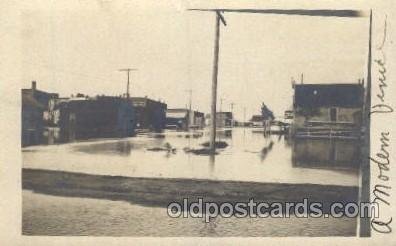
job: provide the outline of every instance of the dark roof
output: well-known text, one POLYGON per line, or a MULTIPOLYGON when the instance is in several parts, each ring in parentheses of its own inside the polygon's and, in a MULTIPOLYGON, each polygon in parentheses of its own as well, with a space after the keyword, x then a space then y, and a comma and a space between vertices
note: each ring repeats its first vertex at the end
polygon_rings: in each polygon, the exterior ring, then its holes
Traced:
POLYGON ((362 85, 356 84, 299 84, 295 86, 295 106, 304 107, 358 107, 362 106, 363 102, 363 97, 364 89, 362 85))
POLYGON ((50 93, 43 91, 42 91, 35 89, 22 89, 22 105, 26 107, 26 106, 37 107, 35 108, 45 109, 48 107, 48 103, 50 99, 57 98, 60 96, 56 93, 50 93))
POLYGON ((22 89, 22 93, 25 94, 25 93, 30 94, 34 94, 32 93, 36 94, 45 95, 52 98, 56 98, 60 96, 59 95, 58 93, 52 93, 48 92, 35 89, 22 89))
POLYGON ((58 106, 58 107, 62 108, 66 108, 72 111, 76 112, 99 111, 103 111, 116 110, 120 108, 128 105, 132 107, 132 103, 128 101, 125 100, 125 98, 103 96, 105 97, 98 97, 94 99, 73 100, 61 102, 58 106))

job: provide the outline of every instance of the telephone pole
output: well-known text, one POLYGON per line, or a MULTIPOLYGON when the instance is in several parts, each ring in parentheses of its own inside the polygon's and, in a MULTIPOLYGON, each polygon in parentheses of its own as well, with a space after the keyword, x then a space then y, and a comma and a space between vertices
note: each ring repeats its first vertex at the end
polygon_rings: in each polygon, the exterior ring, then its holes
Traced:
POLYGON ((216 113, 217 91, 218 64, 219 58, 219 50, 220 28, 220 22, 226 27, 226 22, 222 13, 226 12, 243 13, 266 14, 289 15, 312 16, 323 16, 327 17, 331 16, 342 17, 362 17, 361 13, 357 10, 345 9, 341 10, 325 9, 193 9, 187 9, 190 11, 203 11, 215 13, 216 17, 215 30, 214 57, 213 63, 212 84, 212 94, 211 115, 211 119, 210 144, 210 148, 214 153, 215 149, 216 129, 216 113))
POLYGON ((234 127, 234 119, 233 110, 235 103, 231 102, 230 104, 231 108, 231 117, 232 115, 231 123, 231 127, 234 127))
POLYGON ((220 99, 220 108, 219 112, 222 112, 222 106, 224 99, 222 96, 220 99))
POLYGON ((189 117, 188 117, 189 119, 189 123, 188 121, 189 128, 192 125, 193 121, 194 113, 193 115, 192 108, 192 89, 190 89, 186 91, 189 92, 189 114, 188 112, 189 117))
MULTIPOLYGON (((214 50, 213 64, 212 77, 212 84, 211 117, 210 140, 210 149, 212 153, 215 153, 216 145, 215 146, 216 134, 216 115, 217 93, 217 86, 218 74, 219 52, 220 29, 221 22, 226 27, 226 22, 221 10, 208 10, 214 12, 216 17, 215 26, 214 50)), ((197 9, 189 9, 195 11, 201 11, 203 10, 197 9)), ((202 11, 207 11, 206 9, 202 11)))
POLYGON ((246 120, 246 107, 243 107, 243 126, 245 126, 246 120))
POLYGON ((220 23, 221 23, 225 26, 227 25, 226 24, 225 20, 220 11, 215 11, 216 19, 215 28, 214 51, 213 67, 212 76, 212 92, 211 115, 211 120, 210 143, 210 150, 214 153, 215 153, 216 147, 216 111, 217 91, 218 69, 219 54, 219 50, 220 28, 220 23))
POLYGON ((130 72, 133 71, 137 71, 137 69, 133 68, 126 68, 124 69, 119 69, 119 71, 123 72, 127 72, 127 82, 126 95, 128 99, 130 96, 129 92, 130 80, 130 72))
POLYGON ((189 109, 191 112, 192 108, 192 89, 188 89, 190 90, 186 90, 189 94, 189 109))

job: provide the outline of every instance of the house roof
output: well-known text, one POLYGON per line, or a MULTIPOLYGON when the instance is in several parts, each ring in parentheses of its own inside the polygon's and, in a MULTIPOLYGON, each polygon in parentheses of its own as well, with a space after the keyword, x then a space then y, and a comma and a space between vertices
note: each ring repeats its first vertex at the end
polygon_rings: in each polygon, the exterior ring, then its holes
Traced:
POLYGON ((295 106, 304 107, 360 107, 363 103, 363 97, 364 89, 362 85, 358 84, 296 84, 295 87, 295 106))
POLYGON ((120 107, 128 106, 132 107, 132 103, 127 101, 123 98, 117 97, 103 96, 105 97, 100 97, 85 99, 87 98, 81 98, 81 100, 74 100, 64 101, 59 103, 58 107, 66 107, 70 110, 80 112, 78 111, 93 110, 101 110, 116 109, 120 107))

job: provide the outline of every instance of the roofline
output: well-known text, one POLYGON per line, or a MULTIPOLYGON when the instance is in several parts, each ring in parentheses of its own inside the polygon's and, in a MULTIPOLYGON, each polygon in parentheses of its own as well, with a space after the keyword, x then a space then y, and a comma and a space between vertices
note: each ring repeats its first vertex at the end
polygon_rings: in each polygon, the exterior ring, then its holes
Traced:
POLYGON ((22 88, 21 90, 24 92, 28 92, 33 91, 41 93, 49 94, 54 95, 58 95, 59 97, 59 93, 51 92, 44 91, 36 89, 28 88, 22 88))
MULTIPOLYGON (((182 110, 189 111, 189 109, 187 108, 167 108, 167 110, 182 110)), ((204 113, 204 112, 197 110, 191 109, 191 111, 200 113, 204 113)))
MULTIPOLYGON (((184 108, 167 108, 167 110, 188 110, 190 109, 184 108)), ((192 111, 193 111, 193 110, 192 109, 192 111)))
POLYGON ((158 100, 152 99, 148 97, 130 97, 129 99, 131 100, 136 99, 140 99, 147 100, 160 103, 166 105, 168 105, 164 102, 162 102, 158 100))

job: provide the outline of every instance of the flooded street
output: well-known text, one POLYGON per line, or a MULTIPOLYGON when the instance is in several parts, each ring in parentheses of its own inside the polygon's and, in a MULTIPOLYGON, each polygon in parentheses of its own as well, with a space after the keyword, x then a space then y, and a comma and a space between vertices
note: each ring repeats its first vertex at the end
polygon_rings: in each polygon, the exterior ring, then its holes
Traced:
MULTIPOLYGON (((202 148, 201 144, 209 140, 207 132, 195 132, 193 136, 187 138, 185 132, 173 132, 169 131, 162 134, 147 134, 125 139, 111 139, 43 146, 32 146, 22 150, 24 168, 56 170, 103 175, 117 175, 131 177, 153 177, 245 181, 284 183, 301 183, 358 186, 358 170, 345 160, 339 166, 335 161, 327 163, 319 159, 300 159, 310 154, 316 157, 315 149, 303 148, 296 148, 282 136, 275 135, 264 137, 262 133, 255 133, 253 129, 234 128, 225 132, 218 132, 218 139, 227 142, 229 146, 219 151, 219 154, 213 157, 184 152, 184 148, 197 149, 202 148), (154 151, 169 144, 176 151, 154 151), (293 153, 293 149, 298 151, 293 153)), ((319 140, 323 149, 327 149, 326 141, 319 140)), ((347 146, 354 146, 354 143, 340 145, 344 150, 347 146)), ((318 146, 316 139, 311 145, 318 146)), ((298 144, 301 146, 310 145, 298 144)))
POLYGON ((194 194, 209 194, 210 189, 214 189, 212 197, 236 194, 248 194, 254 189, 264 192, 267 186, 252 189, 251 182, 275 184, 273 191, 266 191, 279 197, 287 197, 298 200, 310 196, 320 200, 321 188, 306 188, 307 184, 326 185, 334 195, 340 192, 331 191, 329 186, 345 189, 358 186, 358 169, 348 162, 344 151, 350 145, 346 143, 308 142, 299 143, 297 149, 295 144, 278 135, 266 136, 251 129, 236 128, 218 133, 219 140, 227 142, 228 147, 218 150, 218 154, 213 157, 193 154, 185 150, 202 148, 201 144, 208 140, 207 132, 199 131, 192 133, 168 131, 160 134, 147 133, 132 138, 99 140, 23 148, 23 168, 25 169, 23 197, 23 234, 28 235, 157 236, 354 236, 356 232, 357 220, 345 218, 266 218, 223 218, 219 217, 207 224, 202 219, 190 218, 175 219, 168 217, 165 207, 154 205, 156 199, 172 199, 173 188, 179 192, 189 192, 187 186, 192 188, 194 194), (292 184, 301 194, 294 191, 294 198, 285 195, 290 188, 282 188, 276 184, 292 184), (328 148, 328 144, 333 145, 332 150, 325 157, 315 154, 318 148, 328 148), (199 184, 175 181, 172 179, 197 180, 210 180, 199 184), (113 198, 110 192, 127 192, 124 198, 113 198), (118 176, 122 176, 131 180, 120 181, 118 176), (73 178, 69 173, 84 174, 73 178), (237 184, 226 182, 242 181, 246 183, 237 184), (52 170, 45 174, 38 169, 52 170), (163 192, 160 187, 166 187, 163 192))
POLYGON ((329 242, 347 237, 353 241, 390 230, 389 216, 378 211, 390 207, 391 189, 389 170, 391 131, 377 126, 394 126, 382 117, 394 111, 386 99, 389 87, 385 57, 388 53, 390 0, 370 5, 361 0, 354 4, 331 1, 320 3, 289 1, 259 1, 255 2, 207 1, 89 1, 53 1, 49 4, 26 3, 11 7, 10 17, 6 16, 3 34, 10 41, 4 61, 12 61, 2 77, 9 82, 4 103, 4 119, 15 122, 4 126, 4 177, 0 177, 4 191, 4 228, 11 245, 40 244, 75 239, 98 245, 106 243, 105 237, 116 243, 124 239, 139 242, 139 238, 167 243, 162 237, 173 237, 174 243, 183 243, 189 238, 205 243, 205 237, 229 237, 230 242, 237 243, 247 236, 253 244, 259 244, 260 237, 277 237, 281 244, 293 243, 296 237, 325 237, 313 240, 329 242), (8 148, 17 146, 17 152, 8 148))

